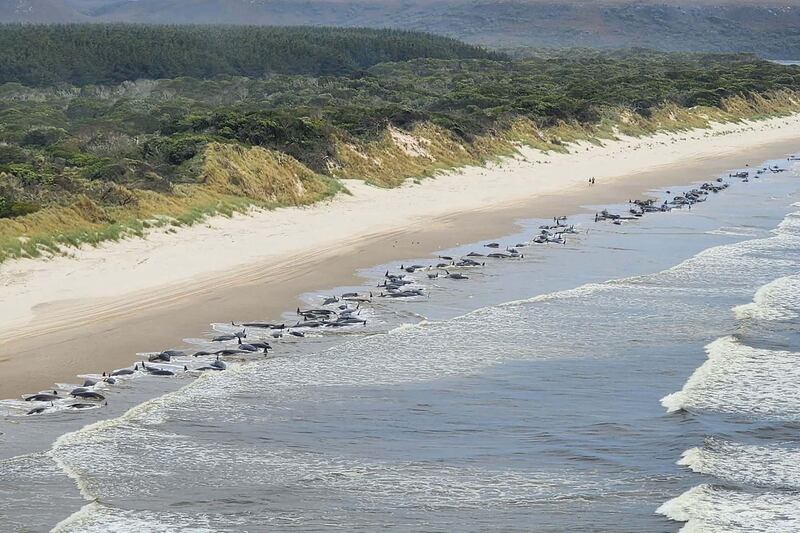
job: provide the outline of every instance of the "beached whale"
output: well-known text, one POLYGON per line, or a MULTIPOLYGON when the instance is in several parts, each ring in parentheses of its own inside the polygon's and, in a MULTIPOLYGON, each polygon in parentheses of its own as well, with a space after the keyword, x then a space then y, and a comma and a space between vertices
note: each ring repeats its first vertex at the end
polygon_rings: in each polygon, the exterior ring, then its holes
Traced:
POLYGON ((297 307, 296 314, 304 317, 311 318, 322 316, 331 316, 336 314, 335 311, 328 309, 316 309, 302 310, 297 307))
POLYGON ((70 396, 74 396, 76 398, 83 398, 87 400, 97 400, 101 401, 107 398, 98 392, 90 391, 84 391, 74 392, 74 391, 70 393, 70 396))
POLYGON ((25 401, 47 401, 51 402, 55 400, 59 399, 58 392, 53 390, 53 393, 40 393, 29 396, 24 398, 25 401))
POLYGON ((98 404, 80 403, 74 403, 66 406, 67 408, 74 409, 79 409, 77 410, 85 409, 94 408, 98 407, 98 404))
POLYGON ((494 252, 496 253, 491 253, 486 256, 492 258, 500 259, 517 258, 521 258, 524 256, 518 252, 517 253, 505 252, 494 252))
POLYGON ((334 322, 330 325, 346 325, 361 324, 366 325, 367 321, 366 319, 361 319, 353 317, 340 317, 334 322))
POLYGON ((341 299, 348 302, 364 302, 364 303, 372 301, 373 295, 371 291, 368 294, 368 296, 357 293, 346 293, 342 295, 341 299))
POLYGON ((453 265, 455 267, 459 267, 463 268, 468 267, 478 267, 485 266, 485 263, 480 263, 468 258, 464 258, 458 262, 453 265))
MULTIPOLYGON (((272 347, 268 342, 264 341, 253 341, 246 344, 249 346, 255 347, 256 349, 260 349, 266 352, 267 350, 271 350, 273 348, 272 347)), ((239 345, 240 349, 243 345, 239 345)))
POLYGON ((170 362, 173 357, 182 357, 186 356, 186 353, 181 351, 175 350, 168 350, 152 355, 148 357, 149 362, 159 361, 166 362, 170 362))
MULTIPOLYGON (((268 322, 248 322, 237 324, 232 322, 232 325, 238 327, 249 327, 263 329, 284 329, 285 325, 284 324, 280 324, 268 322)), ((224 340, 232 340, 238 338, 235 334, 234 336, 224 340)), ((246 334, 241 337, 246 339, 246 334)))
POLYGON ((227 364, 223 361, 218 356, 217 359, 205 366, 199 368, 196 370, 203 371, 209 371, 207 370, 219 371, 227 369, 227 364))
POLYGON ((239 344, 237 349, 243 350, 249 352, 255 352, 259 351, 259 348, 251 344, 239 344))
POLYGON ((238 338, 234 335, 224 334, 226 335, 222 335, 216 336, 212 338, 212 342, 220 342, 229 341, 238 338))
POLYGON ((390 291, 386 293, 381 293, 380 295, 381 297, 396 298, 405 298, 419 296, 423 295, 422 289, 408 289, 404 290, 400 290, 390 291))
POLYGON ((147 372, 152 375, 159 376, 173 376, 176 374, 170 370, 152 367, 148 367, 143 364, 143 369, 147 372))
POLYGON ((212 355, 223 356, 246 354, 253 353, 250 351, 243 350, 236 348, 230 348, 226 349, 222 349, 212 353, 214 354, 212 355))

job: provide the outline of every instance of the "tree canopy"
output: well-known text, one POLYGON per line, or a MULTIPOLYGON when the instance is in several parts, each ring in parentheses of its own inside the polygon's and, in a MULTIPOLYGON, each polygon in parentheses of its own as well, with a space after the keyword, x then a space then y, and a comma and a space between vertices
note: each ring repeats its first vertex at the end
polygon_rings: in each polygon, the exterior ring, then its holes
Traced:
POLYGON ((110 24, 23 25, 0 25, 0 82, 15 82, 38 86, 65 83, 80 85, 114 83, 143 78, 154 79, 184 77, 206 78, 221 75, 257 77, 269 74, 348 75, 381 62, 406 60, 419 57, 444 59, 501 58, 498 54, 445 37, 410 31, 350 28, 274 27, 256 26, 167 26, 110 24))

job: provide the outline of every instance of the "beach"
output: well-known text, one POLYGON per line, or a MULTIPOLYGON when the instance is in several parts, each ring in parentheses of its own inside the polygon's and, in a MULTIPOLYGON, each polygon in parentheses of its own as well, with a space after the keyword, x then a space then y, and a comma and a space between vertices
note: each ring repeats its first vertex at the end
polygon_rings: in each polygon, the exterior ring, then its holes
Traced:
POLYGON ((117 317, 28 338, 41 343, 63 333, 66 339, 48 349, 60 364, 69 353, 115 353, 120 342, 129 343, 118 367, 129 367, 147 351, 175 347, 186 352, 88 388, 100 401, 66 398, 84 378, 54 377, 60 397, 53 402, 0 401, 1 522, 5 529, 68 532, 298 530, 519 530, 566 531, 772 531, 776 515, 788 532, 800 525, 794 494, 799 484, 795 432, 800 406, 796 388, 800 306, 800 163, 786 160, 800 142, 796 139, 671 163, 588 186, 517 200, 501 207, 442 215, 398 233, 369 234, 318 255, 286 255, 286 263, 258 264, 188 292, 141 303, 143 312, 121 310, 117 317), (294 306, 334 310, 342 303, 322 304, 322 297, 372 289, 376 297, 358 307, 347 305, 358 321, 343 327, 294 326, 282 337, 264 326, 248 325, 246 344, 271 343, 269 352, 226 353, 215 360, 225 371, 202 370, 221 348, 236 348, 237 341, 211 341, 242 329, 230 321, 265 320, 295 324, 294 306), (422 296, 384 299, 380 283, 400 277, 422 296), (560 237, 544 245, 529 241, 558 215, 568 215, 560 237), (399 267, 440 262, 436 255, 476 259, 477 265, 430 270, 399 267), (628 218, 629 199, 645 197, 666 208, 628 218), (602 209, 623 218, 596 220, 602 209), (174 375, 152 373, 152 369, 173 369, 174 375), (749 164, 749 173, 730 176, 749 164))
POLYGON ((156 351, 182 345, 182 338, 203 336, 212 322, 277 319, 281 313, 294 308, 301 294, 355 283, 357 269, 413 257, 423 258, 440 249, 510 233, 519 218, 544 218, 581 212, 587 206, 638 198, 652 188, 704 180, 715 174, 797 151, 800 141, 800 114, 750 123, 716 125, 710 129, 607 142, 602 146, 587 143, 570 146, 570 154, 545 154, 521 147, 520 156, 482 167, 470 167, 394 189, 378 189, 353 180, 345 183, 351 193, 319 205, 216 218, 172 233, 158 230, 144 239, 131 239, 72 252, 69 257, 12 261, 0 266, 3 297, 0 306, 0 371, 3 375, 0 396, 8 398, 42 389, 80 374, 106 371, 132 364, 138 352, 156 351))

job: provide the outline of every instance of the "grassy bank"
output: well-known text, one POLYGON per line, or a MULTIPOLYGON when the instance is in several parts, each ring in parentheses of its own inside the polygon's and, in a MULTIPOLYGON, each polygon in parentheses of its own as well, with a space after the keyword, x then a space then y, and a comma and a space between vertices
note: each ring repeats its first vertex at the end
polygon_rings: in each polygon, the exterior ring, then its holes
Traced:
POLYGON ((550 126, 541 126, 528 118, 517 118, 501 130, 465 142, 445 129, 429 123, 415 125, 409 132, 391 128, 385 131, 379 140, 355 145, 344 141, 337 149, 337 165, 332 172, 335 177, 365 180, 378 186, 391 187, 401 184, 406 180, 429 177, 441 172, 468 165, 479 165, 518 153, 520 145, 546 152, 568 153, 572 148, 571 144, 582 141, 600 145, 605 141, 617 140, 622 136, 639 137, 661 133, 678 132, 708 127, 713 123, 728 123, 790 115, 800 111, 800 94, 788 90, 750 97, 735 96, 724 99, 719 106, 698 106, 687 108, 671 103, 655 107, 646 117, 627 108, 605 108, 597 122, 560 121, 550 126))
POLYGON ((331 197, 344 189, 337 180, 312 172, 290 156, 258 147, 246 147, 213 143, 208 145, 193 163, 199 167, 200 184, 179 184, 168 193, 119 187, 115 192, 126 200, 120 205, 104 206, 85 195, 77 195, 69 205, 52 206, 24 216, 0 219, 0 261, 14 258, 69 253, 69 249, 85 245, 96 245, 104 241, 143 236, 148 230, 178 227, 197 223, 212 215, 230 216, 254 208, 270 209, 281 206, 307 205, 331 197))

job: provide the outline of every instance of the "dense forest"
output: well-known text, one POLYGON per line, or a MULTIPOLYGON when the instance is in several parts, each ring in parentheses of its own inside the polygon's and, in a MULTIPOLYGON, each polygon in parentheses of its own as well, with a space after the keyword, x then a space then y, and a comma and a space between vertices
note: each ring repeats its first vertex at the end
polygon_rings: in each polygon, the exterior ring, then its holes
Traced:
POLYGON ((648 48, 665 51, 748 52, 775 59, 800 59, 800 1, 794 0, 392 0, 0 0, 0 21, 45 23, 84 22, 116 22, 162 24, 234 24, 294 26, 298 25, 389 28, 422 31, 451 36, 467 42, 502 48, 539 47, 648 48))
MULTIPOLYGON (((670 54, 645 51, 602 52, 572 49, 512 61, 447 39, 388 31, 360 30, 263 29, 259 47, 237 63, 235 50, 241 50, 252 29, 213 28, 205 31, 223 47, 218 64, 250 76, 224 74, 151 80, 139 79, 142 72, 183 72, 207 68, 203 53, 163 42, 166 49, 133 63, 130 70, 108 69, 112 62, 72 61, 68 70, 57 70, 63 49, 46 61, 44 51, 59 48, 52 43, 26 55, 0 51, 4 58, 13 55, 17 70, 31 74, 30 81, 0 84, 0 258, 36 254, 64 243, 91 242, 143 229, 142 222, 167 214, 172 223, 189 222, 203 215, 253 205, 271 206, 312 202, 338 191, 341 177, 365 179, 380 186, 396 185, 404 179, 510 152, 520 142, 554 150, 572 134, 610 137, 618 126, 630 134, 695 125, 680 118, 682 110, 701 105, 693 116, 735 119, 767 112, 782 112, 799 108, 800 68, 763 61, 751 55, 670 54), (247 70, 262 56, 289 58, 302 49, 302 67, 274 64, 265 72, 247 70), (410 155, 391 141, 398 130, 418 139, 410 155), (121 83, 68 83, 76 79, 109 80, 121 83), (669 107, 670 125, 661 119, 669 107), (43 86, 45 74, 54 82, 43 86), (332 50, 338 62, 331 68, 332 50)), ((117 57, 125 50, 145 49, 152 32, 196 37, 197 28, 88 27, 29 28, 31 44, 45 36, 70 35, 69 54, 81 57, 117 57), (120 43, 103 40, 117 34, 120 43)), ((21 40, 27 28, 6 28, 21 40)))
POLYGON ((39 86, 65 82, 78 85, 112 83, 141 78, 209 77, 227 75, 258 77, 270 74, 347 75, 381 62, 406 60, 420 57, 448 59, 487 58, 500 59, 499 55, 449 38, 411 31, 299 27, 293 28, 242 26, 169 26, 77 24, 63 25, 13 25, 0 25, 0 83, 13 82, 39 86))

